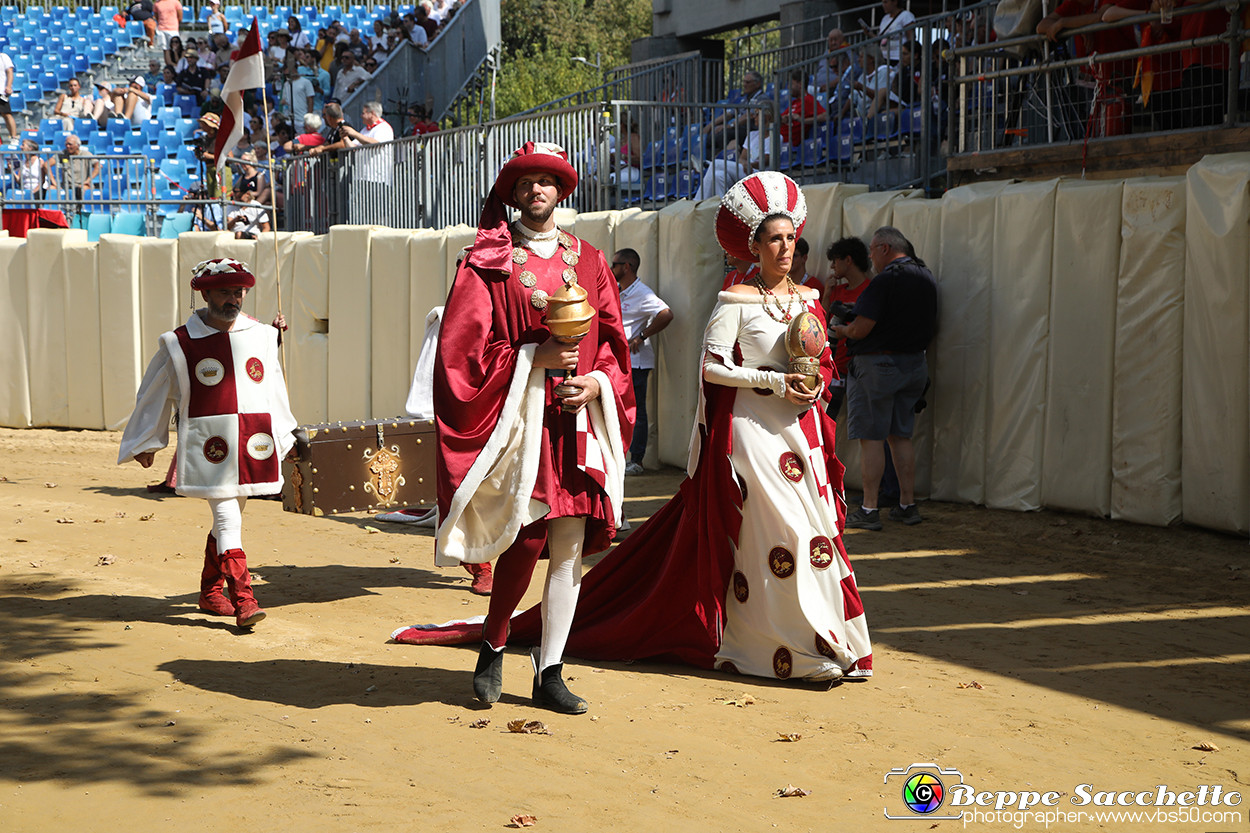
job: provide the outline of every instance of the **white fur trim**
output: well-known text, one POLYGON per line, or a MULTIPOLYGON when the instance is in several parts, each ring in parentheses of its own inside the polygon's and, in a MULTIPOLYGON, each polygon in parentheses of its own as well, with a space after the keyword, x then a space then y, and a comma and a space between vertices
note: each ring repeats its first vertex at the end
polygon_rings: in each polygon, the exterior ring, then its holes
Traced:
POLYGON ((620 430, 619 416, 616 409, 614 389, 610 380, 604 372, 596 370, 588 374, 600 384, 600 394, 598 398, 589 403, 587 410, 594 432, 602 447, 606 446, 607 453, 603 455, 605 478, 605 490, 614 511, 614 525, 619 528, 623 519, 623 495, 625 460, 625 446, 620 430))
POLYGON ((453 566, 461 562, 485 563, 503 553, 515 540, 522 527, 546 515, 551 507, 531 497, 537 476, 543 424, 542 413, 545 402, 545 370, 532 366, 537 345, 529 344, 520 347, 509 390, 493 431, 454 494, 445 519, 440 517, 436 541, 435 564, 439 566, 453 566), (506 519, 491 539, 481 543, 471 543, 467 540, 471 533, 477 538, 486 533, 466 516, 467 510, 489 476, 498 472, 501 466, 517 466, 519 461, 510 497, 489 508, 494 519, 506 519), (505 448, 516 443, 515 432, 520 432, 520 447, 513 455, 503 455, 505 448))

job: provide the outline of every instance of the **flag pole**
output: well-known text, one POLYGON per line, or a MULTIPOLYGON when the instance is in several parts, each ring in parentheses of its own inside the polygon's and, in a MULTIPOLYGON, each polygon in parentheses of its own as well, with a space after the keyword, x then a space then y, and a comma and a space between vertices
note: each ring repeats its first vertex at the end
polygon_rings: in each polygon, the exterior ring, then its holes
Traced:
MULTIPOLYGON (((275 284, 277 292, 277 302, 278 314, 282 315, 281 281, 280 257, 279 253, 276 208, 276 184, 273 171, 273 155, 266 87, 263 83, 261 87, 263 119, 267 152, 268 176, 270 190, 271 220, 271 231, 273 243, 275 262, 275 284)), ((283 368, 287 365, 286 359, 285 340, 280 343, 283 368)))

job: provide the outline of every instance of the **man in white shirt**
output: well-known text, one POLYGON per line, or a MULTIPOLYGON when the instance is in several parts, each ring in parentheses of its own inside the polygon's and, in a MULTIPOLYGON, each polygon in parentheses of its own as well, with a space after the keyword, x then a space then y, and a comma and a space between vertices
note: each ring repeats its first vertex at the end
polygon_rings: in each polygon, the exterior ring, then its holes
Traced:
POLYGON ((341 66, 334 84, 333 95, 340 103, 345 103, 352 93, 371 78, 370 73, 361 66, 355 53, 350 50, 345 50, 340 57, 341 66))
POLYGON ((649 428, 646 408, 648 377, 655 364, 655 353, 650 340, 669 325, 673 319, 672 311, 652 290, 638 279, 637 271, 640 264, 640 256, 634 249, 626 248, 616 252, 612 258, 611 269, 619 285, 622 310, 622 326, 626 335, 631 353, 632 380, 635 395, 636 419, 630 450, 630 460, 625 469, 625 475, 643 474, 642 462, 646 451, 649 428))
POLYGON ((304 115, 314 110, 314 103, 315 93, 311 80, 301 74, 298 67, 292 65, 287 67, 284 73, 285 78, 279 91, 279 106, 282 112, 288 116, 293 124, 302 124, 304 115))
POLYGON ((0 113, 3 117, 9 133, 10 139, 16 139, 18 134, 15 120, 12 114, 9 100, 12 94, 14 75, 14 64, 10 57, 4 51, 0 51, 0 83, 3 95, 0 99, 0 113))

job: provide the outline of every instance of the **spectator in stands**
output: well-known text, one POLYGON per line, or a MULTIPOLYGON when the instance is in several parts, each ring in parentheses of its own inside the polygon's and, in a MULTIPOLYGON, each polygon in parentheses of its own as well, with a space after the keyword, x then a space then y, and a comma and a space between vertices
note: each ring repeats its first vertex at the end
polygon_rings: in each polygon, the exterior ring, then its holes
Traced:
POLYGON ((830 54, 827 60, 822 62, 815 75, 813 93, 825 92, 829 110, 840 118, 846 117, 853 94, 854 84, 862 75, 862 69, 859 63, 857 51, 849 48, 841 28, 830 30, 827 41, 830 54))
MULTIPOLYGON (((1181 51, 1182 73, 1180 91, 1180 101, 1183 127, 1190 128, 1216 125, 1224 122, 1228 104, 1230 55, 1227 43, 1219 43, 1201 47, 1188 47, 1181 51)), ((1222 34, 1226 31, 1230 23, 1230 15, 1226 8, 1180 16, 1182 41, 1222 34)), ((1177 0, 1176 6, 1203 5, 1195 0, 1177 0)), ((1234 50, 1241 44, 1234 44, 1234 50)))
POLYGON ((406 135, 411 136, 423 135, 439 131, 439 126, 437 122, 433 121, 426 109, 420 105, 413 105, 408 108, 409 130, 406 135))
POLYGON ((148 93, 145 78, 140 75, 132 78, 130 84, 120 96, 122 117, 130 120, 133 126, 151 119, 151 106, 152 96, 148 93))
POLYGON ((0 73, 3 77, 3 94, 0 98, 0 117, 2 115, 9 132, 10 139, 17 139, 17 129, 15 120, 12 115, 10 100, 13 91, 14 65, 6 51, 0 51, 0 73))
POLYGON ((349 49, 345 49, 340 56, 341 67, 334 84, 333 97, 345 102, 349 96, 370 79, 370 74, 362 67, 358 65, 355 54, 349 49))
POLYGON ((395 137, 393 129, 389 123, 383 118, 383 108, 380 102, 373 101, 363 104, 361 114, 365 130, 358 130, 345 123, 342 128, 342 134, 362 145, 369 145, 393 141, 395 137))
POLYGON ((176 73, 180 71, 180 67, 184 61, 184 46, 182 40, 178 34, 168 38, 167 44, 164 49, 164 59, 166 64, 174 67, 176 73))
POLYGON ((699 187, 693 199, 697 201, 722 196, 737 182, 757 170, 769 168, 769 155, 765 147, 765 134, 770 123, 766 112, 763 129, 752 130, 740 147, 732 139, 726 147, 722 158, 712 160, 705 168, 699 187))
POLYGON ((301 50, 308 49, 313 45, 307 32, 302 29, 302 25, 299 19, 296 15, 289 15, 287 29, 290 35, 290 48, 301 50))
POLYGON ((906 31, 907 27, 915 23, 916 18, 911 12, 902 7, 902 0, 883 0, 882 5, 884 15, 876 32, 881 38, 879 45, 887 65, 891 67, 897 66, 900 60, 900 49, 903 42, 912 38, 911 33, 906 31))
POLYGON ((172 87, 176 87, 176 74, 174 68, 169 65, 163 65, 161 72, 161 82, 172 87))
POLYGON ((878 88, 865 118, 871 120, 878 113, 888 110, 897 111, 903 108, 909 108, 920 100, 915 78, 915 73, 912 63, 912 51, 910 43, 904 43, 900 48, 900 59, 888 87, 878 88))
POLYGON ((216 33, 210 36, 210 45, 206 48, 210 49, 215 57, 215 66, 218 68, 229 65, 233 51, 229 37, 226 33, 216 33))
POLYGON ((288 65, 295 66, 294 56, 289 49, 290 39, 290 33, 284 29, 276 29, 269 34, 269 48, 266 53, 266 76, 271 80, 284 78, 285 69, 288 65))
POLYGON ((888 90, 893 76, 891 69, 883 60, 876 44, 870 44, 865 48, 863 57, 864 73, 860 80, 855 83, 856 97, 856 108, 861 116, 868 118, 868 111, 875 106, 878 90, 888 90))
MULTIPOLYGON (((627 187, 633 190, 641 187, 642 179, 641 162, 642 144, 639 121, 632 118, 628 123, 627 132, 619 148, 613 147, 609 162, 609 183, 616 186, 627 187)), ((616 137, 609 133, 609 140, 614 146, 616 137)))
MULTIPOLYGON (((50 160, 51 172, 59 190, 70 191, 74 200, 82 200, 84 190, 91 190, 101 170, 100 161, 82 150, 80 138, 74 134, 68 134, 64 141, 64 151, 56 158, 50 160)), ((79 208, 75 207, 71 212, 76 214, 79 208)))
POLYGON ((131 0, 126 10, 128 18, 142 23, 149 40, 149 47, 157 47, 157 24, 153 0, 131 0))
POLYGON ((175 80, 177 93, 181 95, 195 95, 201 105, 209 98, 209 84, 215 76, 214 71, 200 65, 198 52, 188 49, 185 53, 186 69, 176 73, 175 80))
POLYGON ((16 168, 11 173, 21 190, 29 193, 32 199, 43 200, 43 193, 48 184, 54 182, 51 166, 39 153, 39 143, 32 139, 22 139, 21 149, 25 155, 20 160, 10 156, 8 160, 10 166, 16 168))
MULTIPOLYGON (((220 117, 215 113, 206 113, 199 118, 198 126, 192 147, 194 155, 201 165, 201 175, 207 174, 215 167, 215 148, 217 135, 220 124, 220 117)), ((206 185, 206 189, 210 197, 215 198, 217 194, 217 177, 212 175, 201 176, 206 185)))
POLYGON ((407 13, 401 18, 402 25, 405 35, 412 44, 417 47, 423 49, 428 48, 428 36, 424 28, 418 24, 416 16, 412 13, 407 13))
POLYGON ((312 83, 310 79, 300 74, 298 68, 291 66, 285 70, 285 78, 278 91, 278 106, 280 111, 297 123, 302 123, 304 116, 310 111, 315 112, 315 95, 312 83))
POLYGON ((348 43, 348 47, 354 54, 358 61, 363 61, 364 57, 370 52, 367 42, 364 39, 362 33, 357 27, 351 30, 348 43))
POLYGON ((381 20, 375 20, 373 23, 374 34, 370 37, 369 42, 370 55, 375 59, 375 63, 382 61, 388 56, 391 48, 391 39, 386 30, 385 26, 381 20))
POLYGON ((234 179, 234 191, 250 194, 249 199, 255 199, 266 205, 271 192, 267 170, 268 158, 264 143, 258 141, 249 149, 239 155, 240 164, 234 179), (265 154, 263 160, 257 150, 262 150, 265 154))
POLYGON ((216 34, 225 34, 229 29, 229 24, 221 8, 221 0, 208 0, 209 4, 209 10, 206 23, 208 27, 210 42, 216 34))
POLYGON ((363 65, 364 69, 373 77, 377 73, 379 66, 377 59, 376 59, 371 55, 365 58, 363 65))
POLYGON ((453 3, 449 0, 435 0, 434 4, 429 13, 430 19, 434 21, 436 25, 441 26, 451 16, 453 9, 453 3))
POLYGON ((317 53, 313 50, 304 50, 299 52, 297 58, 300 74, 306 77, 312 82, 314 89, 315 111, 319 111, 324 106, 326 99, 331 96, 332 88, 330 73, 317 62, 317 53))
POLYGON ((54 109, 54 115, 63 119, 64 129, 68 131, 74 130, 74 119, 92 117, 93 105, 92 99, 81 94, 81 85, 77 78, 70 78, 66 85, 66 92, 61 94, 54 109))
POLYGON ((324 152, 354 146, 354 142, 344 131, 350 127, 344 118, 341 105, 334 101, 326 103, 322 114, 325 125, 325 141, 322 145, 311 148, 310 153, 318 155, 324 152))
MULTIPOLYGON (((161 47, 169 48, 171 41, 179 36, 183 12, 183 7, 179 0, 155 0, 153 5, 157 23, 157 29, 161 39, 161 47)), ((176 63, 167 56, 166 63, 176 63)))
POLYGON ((415 11, 416 22, 425 32, 428 41, 433 39, 437 31, 438 25, 429 18, 429 14, 431 6, 428 0, 425 2, 421 2, 415 11))
MULTIPOLYGON (((1107 7, 1120 4, 1144 12, 1149 6, 1145 0, 1097 0, 1064 0, 1036 26, 1036 32, 1056 42, 1063 31, 1102 22, 1107 7)), ((1136 48, 1138 44, 1133 27, 1125 26, 1086 35, 1077 35, 1074 45, 1075 57, 1084 57, 1093 53, 1104 55, 1136 48)), ((1131 84, 1136 68, 1136 62, 1133 58, 1093 64, 1092 71, 1082 66, 1082 71, 1092 75, 1096 79, 1115 84, 1131 84)))
POLYGON ((319 64, 324 70, 329 71, 332 64, 336 60, 337 22, 333 22, 326 27, 319 30, 317 42, 315 46, 319 64))
MULTIPOLYGON (((274 126, 273 133, 274 147, 272 153, 274 160, 280 160, 289 154, 288 146, 290 146, 294 137, 294 130, 291 124, 285 123, 281 123, 274 126)), ((281 194, 281 188, 277 193, 281 194)), ((279 174, 279 181, 282 176, 279 174)))
POLYGON ((305 114, 303 122, 304 133, 298 135, 291 141, 284 144, 283 149, 292 154, 298 154, 325 144, 326 140, 320 133, 323 124, 321 116, 314 112, 305 114))
POLYGON ((779 118, 779 129, 781 140, 793 146, 801 143, 809 134, 809 129, 818 123, 824 123, 827 119, 826 109, 818 103, 814 96, 805 91, 805 73, 801 70, 793 70, 790 75, 789 87, 791 102, 790 106, 779 118))
MULTIPOLYGON (((758 120, 755 110, 746 110, 728 109, 703 127, 703 134, 710 134, 709 150, 714 152, 726 146, 732 140, 742 147, 750 132, 756 128, 758 120)), ((742 91, 746 103, 760 104, 766 101, 763 79, 758 71, 748 70, 743 74, 742 91)))
MULTIPOLYGON (((848 323, 848 313, 868 284, 872 266, 867 246, 860 237, 850 236, 839 239, 831 244, 826 253, 831 269, 827 291, 823 295, 823 303, 829 325, 848 323)), ((830 385, 830 399, 827 411, 830 417, 836 419, 845 398, 849 356, 847 340, 834 337, 831 341, 833 352, 833 361, 837 376, 830 385)))
POLYGON ((162 70, 163 66, 160 60, 152 58, 149 62, 149 67, 147 72, 142 74, 149 89, 156 90, 156 85, 163 82, 164 78, 162 70))

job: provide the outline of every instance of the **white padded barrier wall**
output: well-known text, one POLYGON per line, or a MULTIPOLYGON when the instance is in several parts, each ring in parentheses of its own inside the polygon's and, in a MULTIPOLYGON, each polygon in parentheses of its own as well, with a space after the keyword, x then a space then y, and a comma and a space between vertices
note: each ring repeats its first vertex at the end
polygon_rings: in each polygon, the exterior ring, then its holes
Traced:
POLYGON ((696 204, 686 200, 675 203, 659 211, 658 234, 660 270, 657 291, 683 325, 670 327, 663 342, 657 384, 664 394, 658 397, 657 412, 651 417, 665 426, 658 438, 659 456, 662 463, 685 468, 688 459, 690 433, 694 421, 701 368, 703 335, 723 280, 725 256, 715 240, 714 225, 719 201, 705 200, 696 204))
POLYGON ((136 392, 151 355, 147 346, 142 343, 141 288, 141 254, 144 237, 107 234, 100 237, 98 248, 98 271, 99 304, 97 320, 105 322, 100 332, 100 352, 109 358, 101 367, 103 427, 113 430, 123 429, 134 408, 136 392))
POLYGON ((183 311, 178 320, 178 324, 184 323, 191 309, 204 306, 201 294, 190 289, 191 272, 197 264, 209 259, 226 256, 222 251, 223 246, 234 241, 233 234, 226 232, 211 231, 207 232, 187 232, 178 237, 178 274, 179 310, 183 311))
POLYGON ((1250 281, 1247 274, 1250 258, 1250 154, 1233 154, 1205 158, 1189 169, 1187 185, 1184 332, 1183 444, 1182 457, 1184 518, 1190 523, 1245 533, 1250 527, 1250 374, 1250 281))
POLYGON ((31 229, 27 238, 27 294, 28 346, 30 361, 29 380, 31 404, 31 421, 33 426, 70 426, 69 413, 68 349, 98 351, 98 341, 84 343, 76 339, 70 341, 64 246, 86 242, 86 230, 31 229))
POLYGON ((996 200, 1008 183, 996 182, 963 186, 947 192, 942 198, 941 261, 935 273, 940 275, 939 314, 938 332, 934 342, 936 361, 930 406, 933 410, 934 440, 932 497, 955 502, 983 503, 985 498, 985 475, 990 295, 996 200))
MULTIPOLYGON (((936 272, 941 253, 941 200, 919 199, 897 200, 893 205, 893 225, 901 231, 913 245, 917 256, 934 272, 939 284, 939 307, 942 303, 941 278, 936 272)), ((933 455, 933 394, 932 385, 925 398, 928 405, 916 418, 913 442, 915 453, 915 495, 927 499, 931 491, 933 455)), ((935 353, 932 347, 926 352, 931 383, 934 377, 935 353)))
POLYGON ((577 215, 575 224, 576 236, 602 251, 609 263, 614 250, 615 229, 619 219, 619 211, 602 211, 577 215))
POLYGON ((1046 374, 1056 181, 1009 184, 997 197, 995 223, 997 228, 1029 229, 1027 234, 995 235, 990 310, 988 401, 986 436, 985 502, 988 507, 1026 511, 1040 508, 1046 374))
POLYGON ((285 371, 293 414, 303 425, 329 421, 329 287, 327 259, 325 251, 329 236, 302 237, 295 242, 293 266, 297 278, 292 287, 291 298, 286 306, 289 329, 284 338, 287 348, 285 371))
POLYGON ((30 426, 31 416, 27 320, 28 312, 25 239, 9 239, 7 236, 0 238, 0 301, 0 354, 6 358, 0 374, 0 426, 23 428, 30 426))
MULTIPOLYGON (((144 368, 156 350, 160 335, 175 328, 185 322, 191 310, 180 304, 180 280, 189 284, 190 274, 182 275, 179 270, 179 241, 144 238, 140 248, 139 279, 140 305, 140 339, 144 368)), ((133 396, 130 404, 133 409, 133 396)))
POLYGON ((830 273, 830 264, 824 255, 830 244, 843 236, 843 203, 848 199, 867 192, 869 186, 861 184, 827 183, 819 185, 807 186, 802 189, 807 205, 807 218, 803 236, 809 242, 810 248, 807 268, 809 274, 826 281, 830 273))
POLYGON ((1160 178, 1126 179, 1123 190, 1113 390, 1111 516, 1116 519, 1164 526, 1180 519, 1182 510, 1181 461, 1186 186, 1184 177, 1160 178))
MULTIPOLYGON (((102 378, 104 359, 108 345, 102 341, 100 297, 97 269, 97 245, 82 240, 68 241, 62 252, 65 270, 67 339, 66 348, 68 404, 66 426, 98 430, 104 427, 102 378)), ((111 321, 107 340, 116 338, 118 331, 111 321)), ((127 322, 117 321, 117 327, 126 326, 127 322)))
POLYGON ((476 228, 461 224, 444 230, 445 241, 444 246, 444 276, 445 284, 443 296, 444 300, 450 290, 456 275, 456 264, 464 248, 472 245, 476 237, 476 228))
MULTIPOLYGON (((426 328, 425 319, 430 310, 444 303, 448 281, 446 274, 446 236, 441 230, 423 229, 413 231, 408 241, 409 255, 409 310, 410 324, 408 350, 408 361, 409 371, 406 384, 410 386, 423 343, 426 328)), ((401 409, 398 413, 402 415, 406 412, 401 409)))
POLYGON ((1045 506, 1101 516, 1110 514, 1112 403, 1115 396, 1114 379, 1117 286, 1120 258, 1120 211, 1123 189, 1121 181, 1069 181, 1058 184, 1054 218, 1054 269, 1051 277, 1049 387, 1045 408, 1045 448, 1041 484, 1042 501, 1045 506))
POLYGON ((403 416, 414 367, 410 359, 410 331, 414 323, 410 313, 411 299, 410 231, 378 227, 374 229, 370 245, 372 315, 371 322, 371 360, 365 372, 371 375, 372 394, 369 414, 371 418, 403 416))
POLYGON ((329 308, 332 312, 329 325, 328 382, 334 393, 328 399, 328 421, 344 421, 368 419, 371 409, 371 379, 369 371, 371 359, 371 240, 376 227, 359 225, 344 225, 331 228, 328 235, 328 262, 329 308))

